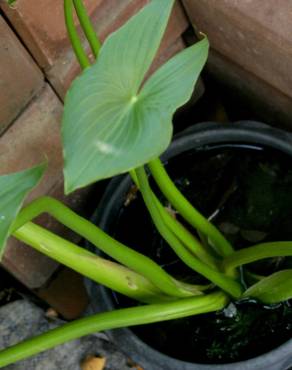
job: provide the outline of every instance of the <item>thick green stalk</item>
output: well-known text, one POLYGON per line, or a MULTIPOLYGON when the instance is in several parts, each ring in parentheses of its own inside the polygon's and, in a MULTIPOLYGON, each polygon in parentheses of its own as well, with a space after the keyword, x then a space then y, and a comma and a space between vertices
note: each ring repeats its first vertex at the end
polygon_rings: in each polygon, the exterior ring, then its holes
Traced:
POLYGON ((227 273, 237 267, 266 258, 292 256, 292 241, 283 241, 281 242, 271 242, 263 243, 253 246, 239 250, 224 259, 222 265, 223 269, 227 273))
POLYGON ((196 256, 203 262, 214 269, 219 271, 218 268, 217 263, 213 257, 213 256, 208 253, 203 247, 197 238, 188 231, 182 224, 169 214, 169 212, 163 206, 152 191, 153 196, 152 197, 158 210, 161 217, 166 225, 176 236, 185 246, 189 251, 196 256))
POLYGON ((20 212, 15 223, 12 228, 12 232, 42 213, 46 212, 50 214, 60 222, 86 239, 105 253, 117 261, 142 275, 149 280, 167 295, 183 298, 201 293, 196 286, 191 286, 175 280, 168 274, 157 264, 149 258, 124 245, 108 235, 99 228, 87 220, 78 215, 60 202, 50 197, 41 197, 30 204, 20 212))
POLYGON ((169 177, 160 160, 157 158, 148 163, 148 165, 154 178, 162 192, 168 200, 187 222, 195 228, 202 232, 210 238, 214 245, 218 254, 222 256, 227 256, 233 252, 233 248, 220 231, 210 222, 194 208, 191 204, 182 194, 177 188, 173 182, 169 177))
POLYGON ((38 225, 28 222, 14 232, 13 235, 18 239, 51 258, 67 266, 85 276, 113 290, 142 302, 151 303, 155 302, 168 301, 174 298, 167 296, 150 282, 142 276, 118 264, 102 258, 54 234, 38 225))
POLYGON ((135 171, 144 201, 157 228, 160 233, 170 246, 185 264, 218 286, 226 292, 235 298, 239 298, 242 293, 242 287, 238 282, 227 276, 222 273, 216 271, 198 259, 188 250, 185 247, 170 229, 168 229, 160 215, 160 214, 152 197, 151 190, 144 167, 140 167, 135 171))
POLYGON ((189 298, 169 303, 142 306, 138 307, 122 309, 104 313, 97 314, 90 317, 80 319, 36 337, 23 342, 0 352, 0 369, 17 361, 22 360, 66 342, 93 333, 105 330, 169 320, 198 314, 208 312, 216 311, 222 309, 228 302, 227 296, 221 293, 213 293, 205 296, 189 298))
MULTIPOLYGON (((151 194, 152 200, 151 204, 154 202, 159 211, 160 215, 168 229, 173 232, 178 239, 182 242, 189 251, 195 255, 202 261, 216 270, 218 270, 217 263, 213 257, 205 250, 196 237, 191 234, 182 224, 169 214, 169 213, 161 203, 157 197, 151 189, 149 191, 151 194)), ((133 182, 139 187, 138 179, 135 171, 134 170, 130 172, 133 182)))
POLYGON ((96 59, 99 53, 100 46, 100 42, 98 38, 90 20, 87 14, 87 12, 82 0, 73 0, 76 12, 82 28, 87 39, 89 43, 94 56, 95 56, 96 59))
POLYGON ((68 34, 75 54, 78 61, 82 69, 84 69, 90 66, 90 63, 88 58, 84 50, 74 24, 73 13, 73 5, 72 0, 64 0, 64 10, 66 26, 68 34))

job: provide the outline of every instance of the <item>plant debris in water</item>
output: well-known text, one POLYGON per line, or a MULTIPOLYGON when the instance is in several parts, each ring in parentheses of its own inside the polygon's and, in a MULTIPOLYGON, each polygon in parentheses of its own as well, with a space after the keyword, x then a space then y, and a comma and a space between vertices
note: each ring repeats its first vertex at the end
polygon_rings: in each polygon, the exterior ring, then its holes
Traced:
MULTIPOLYGON (((184 194, 198 209, 215 223, 236 248, 243 248, 258 242, 292 239, 291 221, 292 217, 292 169, 291 160, 283 154, 267 148, 247 148, 241 145, 208 148, 208 151, 190 151, 170 160, 167 166, 167 170, 184 194)), ((140 338, 153 347, 173 357, 193 362, 206 363, 225 363, 243 360, 257 356, 278 346, 292 337, 292 307, 289 301, 280 304, 268 306, 255 301, 246 299, 238 302, 231 302, 223 311, 138 327, 132 329, 140 338)), ((138 193, 137 198, 122 208, 113 228, 116 238, 137 249, 155 260, 169 272, 178 278, 191 283, 201 283, 205 281, 183 264, 170 249, 155 230, 149 216, 143 211, 144 205, 138 193)), ((267 275, 281 269, 292 267, 291 258, 271 258, 260 262, 248 265, 248 272, 267 275)), ((128 306, 134 303, 125 297, 117 296, 118 305, 128 306)))

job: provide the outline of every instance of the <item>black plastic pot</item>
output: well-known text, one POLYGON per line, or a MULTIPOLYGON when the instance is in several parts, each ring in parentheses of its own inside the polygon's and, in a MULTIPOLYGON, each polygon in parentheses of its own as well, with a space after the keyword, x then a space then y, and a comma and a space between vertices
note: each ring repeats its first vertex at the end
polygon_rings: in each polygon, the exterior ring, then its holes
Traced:
MULTIPOLYGON (((177 136, 167 152, 161 158, 168 159, 189 150, 217 144, 240 143, 250 146, 257 145, 275 149, 288 155, 292 158, 292 138, 290 134, 257 122, 243 121, 230 125, 226 125, 209 122, 195 125, 177 136)), ((260 356, 245 361, 218 365, 188 363, 167 356, 153 349, 140 340, 131 330, 125 328, 111 331, 108 333, 112 340, 135 361, 141 365, 145 370, 204 370, 208 369, 221 370, 285 370, 292 366, 292 339, 271 351, 260 356)), ((119 176, 111 181, 97 211, 93 217, 93 221, 106 231, 111 229, 112 220, 119 211, 129 190, 131 182, 129 176, 119 176)), ((114 304, 111 293, 106 289, 91 282, 87 281, 87 285, 91 298, 91 308, 93 312, 100 312, 114 309, 114 304)))

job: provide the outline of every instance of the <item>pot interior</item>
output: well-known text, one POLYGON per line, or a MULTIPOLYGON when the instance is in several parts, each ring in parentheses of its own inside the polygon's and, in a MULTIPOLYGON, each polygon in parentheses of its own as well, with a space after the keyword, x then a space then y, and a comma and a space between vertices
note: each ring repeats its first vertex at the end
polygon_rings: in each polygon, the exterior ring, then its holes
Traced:
MULTIPOLYGON (((188 199, 223 232, 236 249, 267 241, 292 240, 292 159, 286 154, 270 148, 239 143, 231 145, 223 144, 190 150, 168 160, 166 166, 169 174, 188 199)), ((264 353, 278 346, 292 337, 292 304, 288 301, 277 305, 267 306, 253 300, 231 302, 223 311, 133 328, 133 332, 150 346, 172 357, 186 361, 201 363, 225 363, 249 359, 264 353)), ((175 277, 184 281, 203 284, 204 279, 184 265, 161 238, 155 229, 139 194, 132 188, 121 201, 119 212, 111 222, 109 231, 116 239, 149 256, 175 277)), ((249 284, 247 271, 264 275, 286 268, 292 268, 292 258, 275 258, 248 265, 243 272, 244 283, 249 284)), ((120 307, 130 306, 137 303, 114 293, 115 304, 120 307)), ((168 209, 173 212, 170 206, 160 193, 160 198, 168 209)), ((153 182, 153 189, 159 194, 153 182)), ((179 215, 174 216, 180 219, 179 215)))

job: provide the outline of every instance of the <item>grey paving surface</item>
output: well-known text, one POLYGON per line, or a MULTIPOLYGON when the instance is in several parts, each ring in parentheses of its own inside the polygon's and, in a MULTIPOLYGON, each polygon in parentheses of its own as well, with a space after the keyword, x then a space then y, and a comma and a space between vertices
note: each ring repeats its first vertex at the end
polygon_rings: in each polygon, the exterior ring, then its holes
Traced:
MULTIPOLYGON (((109 342, 104 334, 88 336, 62 345, 38 355, 32 358, 6 367, 7 370, 81 370, 80 363, 87 355, 99 355, 107 358, 106 366, 105 370, 128 370, 131 368, 128 362, 127 356, 119 351, 113 344, 109 342)), ((8 304, 0 308, 0 350, 18 342, 24 339, 46 331, 62 324, 61 320, 52 320, 47 318, 44 311, 30 302, 25 300, 21 300, 8 304)))

